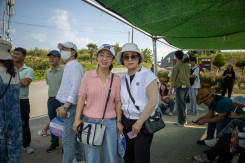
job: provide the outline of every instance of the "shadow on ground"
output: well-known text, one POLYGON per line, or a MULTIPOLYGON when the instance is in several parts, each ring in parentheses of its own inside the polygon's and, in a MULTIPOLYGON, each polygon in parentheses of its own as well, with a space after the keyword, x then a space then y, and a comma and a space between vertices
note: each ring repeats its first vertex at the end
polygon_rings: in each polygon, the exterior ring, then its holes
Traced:
MULTIPOLYGON (((192 162, 191 156, 195 154, 201 153, 209 147, 197 145, 195 142, 205 136, 206 126, 197 126, 190 121, 197 118, 197 116, 191 115, 187 116, 188 123, 186 127, 178 127, 173 125, 174 122, 176 122, 177 118, 176 112, 174 112, 174 116, 163 115, 163 118, 166 124, 165 128, 155 134, 153 140, 151 148, 151 163, 163 163, 161 162, 170 163, 188 163, 192 162)), ((48 121, 48 116, 37 118, 33 118, 30 122, 32 137, 32 141, 31 146, 34 147, 35 151, 33 154, 27 154, 22 150, 21 163, 60 163, 62 159, 62 149, 60 148, 55 151, 51 153, 47 153, 46 150, 50 144, 50 136, 44 137, 37 135, 37 131, 43 128, 48 121)), ((200 116, 206 113, 208 109, 203 105, 199 108, 200 112, 200 116)), ((120 158, 119 163, 124 162, 120 158)), ((61 139, 60 140, 60 146, 62 146, 61 139)))

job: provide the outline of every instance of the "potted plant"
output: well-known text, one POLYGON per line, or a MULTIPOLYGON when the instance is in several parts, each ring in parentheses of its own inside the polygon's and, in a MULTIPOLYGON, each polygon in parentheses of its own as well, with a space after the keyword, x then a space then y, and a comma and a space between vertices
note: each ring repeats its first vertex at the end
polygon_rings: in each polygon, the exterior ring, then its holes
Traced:
POLYGON ((169 76, 169 71, 163 70, 159 70, 157 73, 157 77, 158 77, 161 83, 168 83, 169 79, 168 74, 169 76))
POLYGON ((200 72, 200 78, 201 86, 204 87, 210 87, 216 85, 219 80, 222 80, 221 77, 214 72, 210 71, 211 72, 200 72))

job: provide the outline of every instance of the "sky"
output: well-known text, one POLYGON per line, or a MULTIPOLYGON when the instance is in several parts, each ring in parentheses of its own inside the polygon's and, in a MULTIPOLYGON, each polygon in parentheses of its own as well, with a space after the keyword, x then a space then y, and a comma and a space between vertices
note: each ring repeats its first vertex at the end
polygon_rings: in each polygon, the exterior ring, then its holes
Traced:
MULTIPOLYGON (((61 42, 62 43, 70 41, 77 45, 78 49, 85 48, 88 43, 93 43, 99 46, 105 43, 112 44, 119 43, 120 46, 131 41, 132 28, 116 19, 80 0, 16 0, 14 7, 14 14, 11 19, 11 35, 13 48, 18 47, 23 47, 27 49, 32 49, 36 48, 50 50, 57 50, 57 44, 61 42), (128 36, 130 31, 130 37, 128 36)), ((152 50, 153 44, 151 38, 134 29, 134 43, 136 43, 140 49, 148 48, 152 50)), ((176 50, 159 42, 157 42, 157 55, 158 61, 169 53, 176 50)), ((0 0, 0 26, 2 31, 3 20, 3 13, 5 9, 5 0, 0 0)), ((7 15, 5 18, 5 28, 7 27, 8 17, 7 15)))

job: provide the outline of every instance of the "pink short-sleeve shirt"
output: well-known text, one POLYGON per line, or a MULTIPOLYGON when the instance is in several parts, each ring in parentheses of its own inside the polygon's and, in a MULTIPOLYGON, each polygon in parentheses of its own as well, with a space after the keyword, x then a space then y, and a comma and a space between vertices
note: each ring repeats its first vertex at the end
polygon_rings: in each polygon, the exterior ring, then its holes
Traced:
MULTIPOLYGON (((81 96, 85 97, 86 101, 86 106, 84 109, 83 113, 86 117, 94 119, 100 119, 102 118, 109 90, 110 83, 111 81, 112 74, 111 72, 108 78, 107 78, 105 83, 103 85, 101 80, 97 75, 96 70, 90 70, 92 71, 87 71, 84 75, 82 79, 79 91, 79 96, 81 96)), ((116 117, 116 113, 114 107, 115 101, 120 101, 121 99, 120 97, 121 81, 119 76, 114 74, 114 75, 111 92, 106 111, 104 119, 108 119, 116 117)))

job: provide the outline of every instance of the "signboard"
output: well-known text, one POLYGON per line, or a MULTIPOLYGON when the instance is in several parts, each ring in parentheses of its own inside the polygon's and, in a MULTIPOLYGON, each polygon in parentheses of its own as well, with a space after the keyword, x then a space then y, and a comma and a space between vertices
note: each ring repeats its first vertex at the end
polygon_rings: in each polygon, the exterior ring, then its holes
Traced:
POLYGON ((211 71, 211 58, 198 58, 198 64, 201 70, 204 71, 206 70, 211 71))

